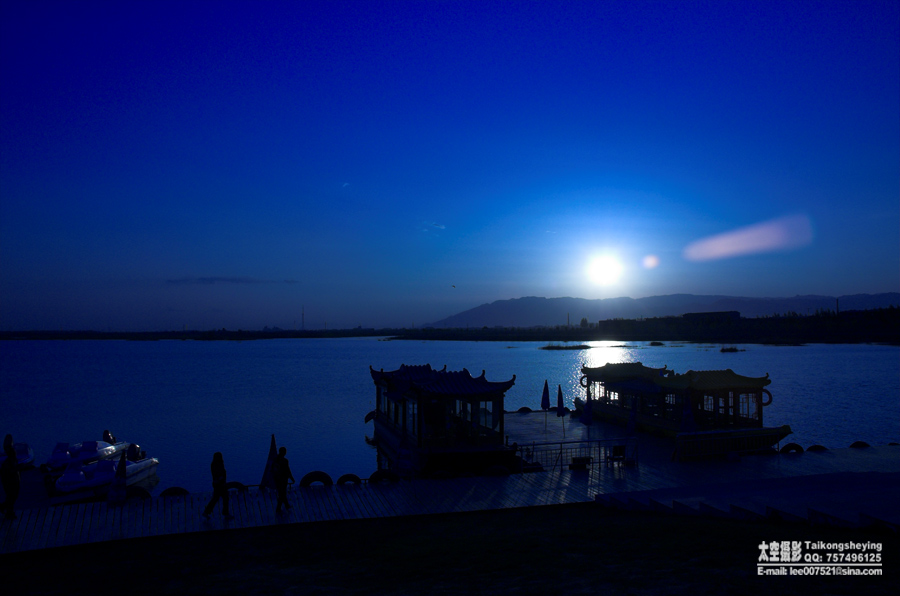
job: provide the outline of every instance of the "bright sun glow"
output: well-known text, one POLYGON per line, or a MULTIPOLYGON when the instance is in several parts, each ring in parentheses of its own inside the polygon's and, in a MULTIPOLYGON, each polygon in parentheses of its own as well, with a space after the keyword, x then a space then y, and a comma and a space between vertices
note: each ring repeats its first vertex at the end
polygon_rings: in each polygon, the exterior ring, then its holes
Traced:
POLYGON ((620 262, 612 256, 601 256, 590 261, 587 267, 587 275, 592 282, 599 285, 610 285, 617 282, 622 273, 623 268, 620 262))

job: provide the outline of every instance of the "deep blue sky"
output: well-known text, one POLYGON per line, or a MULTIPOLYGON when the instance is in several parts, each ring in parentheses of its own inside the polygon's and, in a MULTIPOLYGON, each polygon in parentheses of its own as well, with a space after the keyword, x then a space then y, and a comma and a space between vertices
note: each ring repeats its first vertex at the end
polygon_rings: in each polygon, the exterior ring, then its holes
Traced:
POLYGON ((898 2, 189 2, 23 2, 3 0, 0 39, 0 329, 126 329, 295 328, 320 328, 421 325, 494 300, 525 296, 634 297, 681 293, 757 296, 830 295, 900 291, 900 11, 898 2), (622 267, 617 281, 597 284, 585 269, 598 256, 613 257, 622 267))

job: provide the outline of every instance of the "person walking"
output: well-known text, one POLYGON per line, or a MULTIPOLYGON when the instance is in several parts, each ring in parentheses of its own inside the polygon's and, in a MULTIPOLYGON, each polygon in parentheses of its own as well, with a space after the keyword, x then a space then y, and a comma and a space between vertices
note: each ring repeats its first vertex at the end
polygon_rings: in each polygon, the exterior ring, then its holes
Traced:
POLYGON ((203 512, 204 517, 209 517, 219 499, 222 498, 222 513, 225 518, 229 518, 233 517, 229 512, 228 508, 229 498, 226 486, 226 479, 227 475, 222 454, 220 452, 216 452, 213 457, 211 467, 213 490, 213 495, 203 512))
POLYGON ((20 491, 20 474, 16 464, 18 464, 12 436, 7 434, 3 443, 3 447, 6 458, 0 467, 0 477, 5 495, 5 500, 0 506, 0 512, 5 513, 5 517, 9 520, 16 519, 16 515, 14 511, 14 506, 20 491))
POLYGON ((288 511, 293 507, 288 503, 286 495, 288 480, 295 481, 289 466, 289 462, 286 457, 286 449, 283 445, 279 450, 278 454, 273 463, 273 474, 276 486, 277 496, 277 500, 276 513, 280 515, 282 503, 288 511))

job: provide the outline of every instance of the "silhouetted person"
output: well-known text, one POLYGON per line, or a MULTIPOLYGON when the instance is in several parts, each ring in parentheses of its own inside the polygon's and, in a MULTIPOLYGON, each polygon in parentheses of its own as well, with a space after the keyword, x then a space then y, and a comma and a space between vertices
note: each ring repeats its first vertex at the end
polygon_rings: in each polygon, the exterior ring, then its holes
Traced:
POLYGON ((103 438, 102 440, 106 442, 111 444, 115 444, 116 440, 114 436, 112 435, 111 434, 109 430, 104 430, 103 433, 103 438))
POLYGON ((222 514, 226 517, 232 517, 228 510, 228 506, 229 498, 226 486, 226 479, 227 475, 222 454, 220 452, 216 452, 213 457, 211 467, 213 491, 213 495, 202 514, 207 517, 211 514, 216 504, 221 497, 222 500, 222 514))
POLYGON ((5 500, 0 506, 0 511, 4 512, 7 519, 15 519, 14 506, 20 491, 20 476, 17 466, 17 458, 13 444, 13 440, 11 435, 7 434, 4 441, 3 446, 6 458, 0 467, 0 481, 3 487, 5 495, 5 500))
POLYGON ((273 475, 276 486, 277 496, 277 500, 276 513, 281 513, 281 506, 284 505, 287 510, 293 508, 287 501, 286 493, 288 480, 295 481, 289 466, 289 462, 286 457, 286 448, 282 446, 279 450, 278 454, 273 463, 273 475))

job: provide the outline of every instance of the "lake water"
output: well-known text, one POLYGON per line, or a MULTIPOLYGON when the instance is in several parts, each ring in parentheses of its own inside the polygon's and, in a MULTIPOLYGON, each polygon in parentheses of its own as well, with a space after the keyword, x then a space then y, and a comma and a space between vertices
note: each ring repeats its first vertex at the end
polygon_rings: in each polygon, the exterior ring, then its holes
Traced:
POLYGON ((562 386, 567 405, 584 394, 579 382, 581 365, 600 366, 608 362, 636 362, 677 371, 726 369, 748 376, 770 375, 773 404, 764 410, 766 426, 790 424, 794 432, 788 439, 805 447, 817 443, 832 448, 846 447, 858 439, 874 445, 900 440, 900 347, 861 344, 788 346, 738 345, 739 353, 721 353, 719 345, 666 343, 663 347, 646 343, 590 342, 590 350, 547 351, 540 342, 498 342, 385 341, 374 338, 235 341, 0 341, 0 431, 32 445, 38 463, 46 460, 56 442, 100 439, 104 428, 126 441, 136 442, 161 461, 154 493, 179 485, 193 492, 210 490, 209 464, 213 451, 223 452, 230 479, 256 485, 261 477, 273 432, 279 445, 286 445, 295 477, 320 469, 335 478, 347 472, 366 478, 376 469, 376 451, 364 441, 374 428, 364 423, 365 414, 374 409, 375 391, 368 366, 393 371, 402 364, 424 364, 456 370, 467 368, 476 377, 484 370, 489 381, 502 381, 516 375, 516 384, 506 395, 506 410, 527 406, 539 410, 543 381, 562 386))

